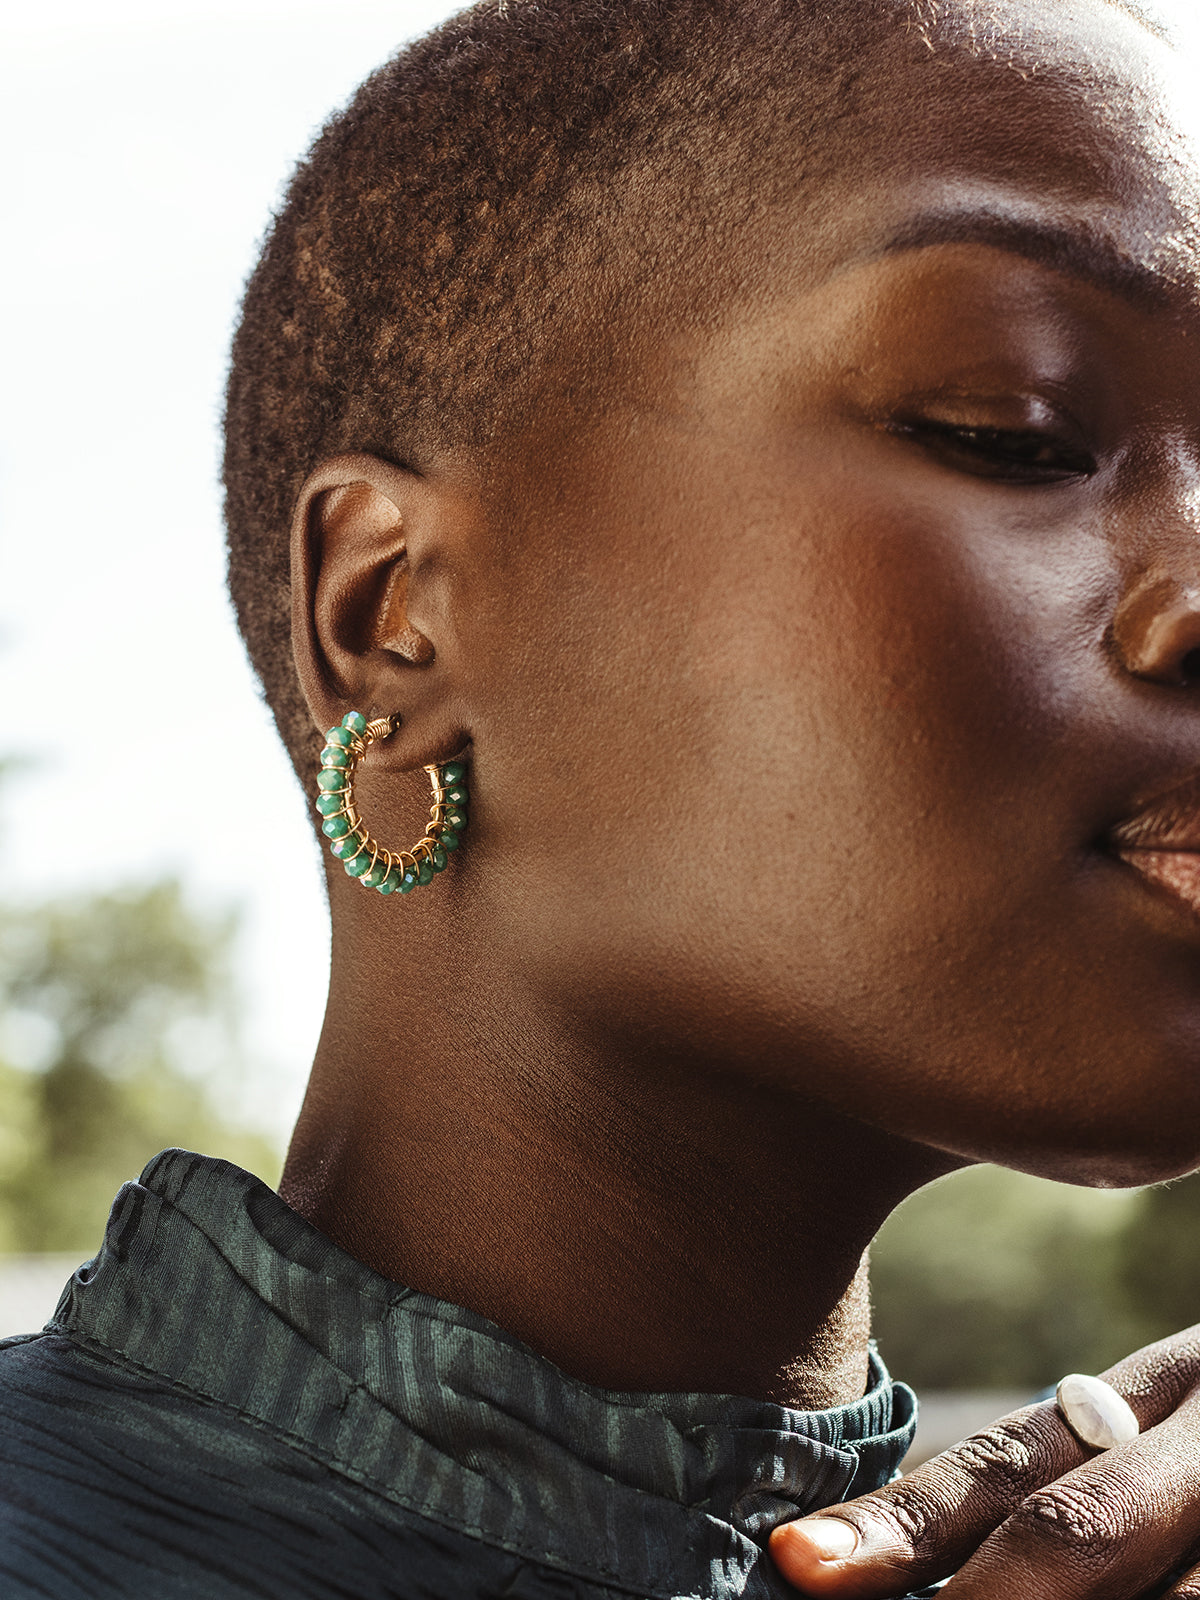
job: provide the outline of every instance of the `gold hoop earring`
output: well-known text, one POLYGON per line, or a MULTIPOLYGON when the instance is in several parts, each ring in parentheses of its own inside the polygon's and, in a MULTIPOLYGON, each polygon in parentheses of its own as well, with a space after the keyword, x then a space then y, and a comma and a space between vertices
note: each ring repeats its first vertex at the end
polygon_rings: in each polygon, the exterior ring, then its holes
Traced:
POLYGON ((348 875, 383 894, 406 893, 426 884, 448 864, 448 855, 457 849, 467 821, 466 767, 460 762, 425 766, 433 790, 430 819, 420 840, 409 850, 396 853, 381 847, 365 827, 355 805, 353 787, 356 770, 372 745, 388 737, 400 723, 399 715, 370 721, 358 711, 347 713, 340 725, 329 730, 321 757, 316 806, 333 855, 341 861, 348 875))

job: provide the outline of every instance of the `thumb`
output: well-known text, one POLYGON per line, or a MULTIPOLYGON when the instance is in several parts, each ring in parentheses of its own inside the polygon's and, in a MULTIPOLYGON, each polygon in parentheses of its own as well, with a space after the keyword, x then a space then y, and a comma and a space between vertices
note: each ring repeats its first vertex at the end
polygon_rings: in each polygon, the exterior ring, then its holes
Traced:
MULTIPOLYGON (((1079 1443, 1051 1402, 1020 1409, 877 1492, 774 1529, 769 1550, 781 1574, 806 1596, 839 1596, 844 1600, 886 1600, 954 1574, 1033 1493, 1080 1467, 1094 1454, 1079 1443)), ((1200 1382, 1200 1326, 1134 1353, 1102 1375, 1132 1406, 1143 1431, 1163 1421, 1200 1382)))
POLYGON ((771 1555, 782 1576, 805 1596, 839 1596, 844 1600, 880 1600, 919 1580, 913 1563, 914 1541, 891 1524, 887 1512, 881 1517, 868 1499, 839 1506, 833 1511, 776 1527, 768 1541, 771 1555))
POLYGON ((1078 1466, 1090 1455, 1071 1434, 1051 1404, 1041 1404, 1020 1410, 877 1492, 775 1528, 770 1539, 770 1554, 783 1577, 807 1596, 838 1596, 840 1600, 882 1600, 952 1575, 1020 1503, 1039 1488, 1078 1466))

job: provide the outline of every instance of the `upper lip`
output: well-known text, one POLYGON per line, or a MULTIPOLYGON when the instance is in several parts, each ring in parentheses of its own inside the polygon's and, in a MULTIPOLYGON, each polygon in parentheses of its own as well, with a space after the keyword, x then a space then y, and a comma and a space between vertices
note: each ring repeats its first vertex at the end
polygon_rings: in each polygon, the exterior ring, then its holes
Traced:
POLYGON ((1119 854, 1136 851, 1163 851, 1200 852, 1200 770, 1142 805, 1112 830, 1109 836, 1110 845, 1119 854))

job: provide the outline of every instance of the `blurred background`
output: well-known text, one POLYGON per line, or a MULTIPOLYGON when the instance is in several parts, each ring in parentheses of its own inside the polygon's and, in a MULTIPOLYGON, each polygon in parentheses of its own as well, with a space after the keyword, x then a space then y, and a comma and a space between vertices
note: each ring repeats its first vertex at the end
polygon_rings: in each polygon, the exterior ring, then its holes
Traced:
MULTIPOLYGON (((0 274, 5 382, 0 401, 0 1337, 41 1326, 70 1270, 96 1249, 115 1190, 167 1144, 228 1157, 274 1183, 316 1041, 328 962, 323 890, 305 808, 255 690, 224 597, 217 438, 225 360, 241 288, 280 187, 328 113, 393 49, 455 9, 442 3, 252 0, 47 0, 37 8, 10 2, 0 18, 0 126, 9 161, 0 274), (226 798, 232 766, 254 821, 251 837, 232 825, 226 798)), ((979 1168, 916 1195, 885 1227, 873 1256, 878 1336, 892 1370, 929 1396, 925 1449, 968 1431, 1071 1370, 1096 1371, 1145 1341, 1200 1319, 1200 1179, 1138 1194, 1099 1195, 979 1168)))

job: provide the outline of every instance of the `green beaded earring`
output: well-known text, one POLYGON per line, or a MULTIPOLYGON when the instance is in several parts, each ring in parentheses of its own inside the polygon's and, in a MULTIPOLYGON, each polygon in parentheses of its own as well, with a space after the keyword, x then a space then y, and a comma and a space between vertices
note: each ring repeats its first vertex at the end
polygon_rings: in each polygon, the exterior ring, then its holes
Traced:
POLYGON ((369 834, 354 805, 353 782, 359 764, 373 744, 387 737, 399 723, 398 716, 369 721, 355 710, 328 732, 321 759, 316 807, 322 818, 322 832, 329 838, 332 852, 362 885, 388 896, 398 890, 402 895, 429 883, 448 863, 448 856, 457 848, 467 821, 466 768, 460 763, 426 766, 433 794, 430 818, 423 836, 410 850, 396 853, 382 848, 369 834))

